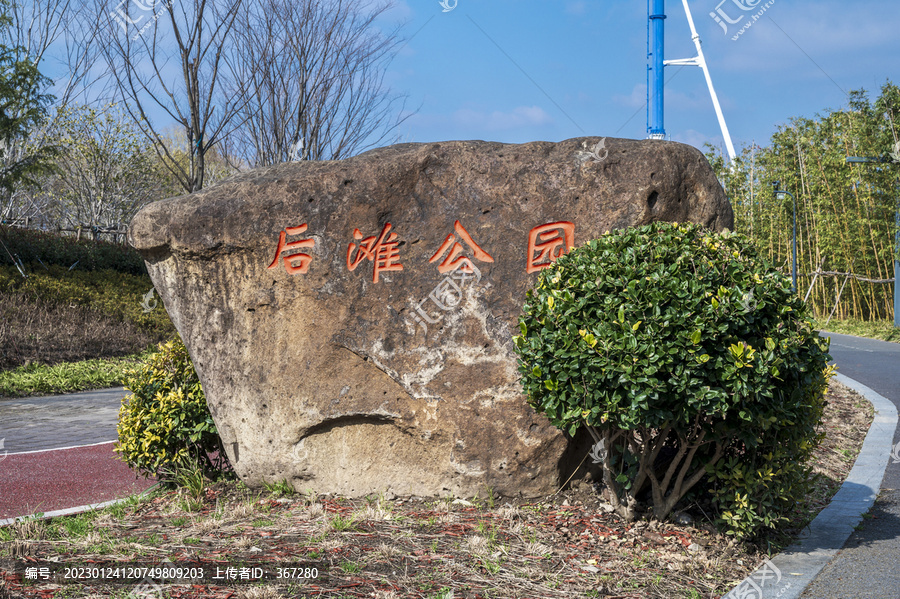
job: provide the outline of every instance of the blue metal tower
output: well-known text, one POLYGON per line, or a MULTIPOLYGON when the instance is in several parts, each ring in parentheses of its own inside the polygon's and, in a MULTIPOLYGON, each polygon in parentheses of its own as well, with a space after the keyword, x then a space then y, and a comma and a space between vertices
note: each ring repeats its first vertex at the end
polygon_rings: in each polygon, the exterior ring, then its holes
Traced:
POLYGON ((697 54, 694 58, 670 60, 664 59, 664 38, 665 0, 648 0, 648 34, 647 123, 648 137, 652 139, 666 139, 664 124, 664 66, 699 66, 703 71, 717 118, 724 140, 729 162, 733 162, 736 154, 709 72, 701 45, 700 37, 696 30, 687 0, 682 0, 683 6, 697 54))
POLYGON ((664 38, 665 0, 648 0, 648 61, 647 84, 648 136, 652 139, 665 139, 664 118, 664 38))

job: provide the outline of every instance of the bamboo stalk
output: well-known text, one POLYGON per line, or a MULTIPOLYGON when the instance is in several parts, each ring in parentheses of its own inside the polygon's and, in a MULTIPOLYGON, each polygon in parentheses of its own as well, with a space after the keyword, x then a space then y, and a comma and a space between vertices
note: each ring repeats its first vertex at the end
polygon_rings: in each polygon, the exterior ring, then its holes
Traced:
POLYGON ((835 305, 831 313, 825 323, 825 327, 831 319, 837 309, 840 302, 840 298, 844 288, 844 287, 849 279, 850 281, 850 277, 846 277, 843 284, 841 286, 840 291, 838 291, 836 298, 835 305))

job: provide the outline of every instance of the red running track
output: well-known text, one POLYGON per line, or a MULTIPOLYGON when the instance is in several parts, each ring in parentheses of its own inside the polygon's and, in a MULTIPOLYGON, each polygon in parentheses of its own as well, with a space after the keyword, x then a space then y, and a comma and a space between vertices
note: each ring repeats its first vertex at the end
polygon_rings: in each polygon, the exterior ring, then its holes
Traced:
POLYGON ((0 519, 4 519, 83 506, 122 498, 144 491, 153 485, 156 481, 137 476, 124 462, 117 459, 113 451, 114 443, 108 442, 100 445, 8 455, 0 461, 0 519))

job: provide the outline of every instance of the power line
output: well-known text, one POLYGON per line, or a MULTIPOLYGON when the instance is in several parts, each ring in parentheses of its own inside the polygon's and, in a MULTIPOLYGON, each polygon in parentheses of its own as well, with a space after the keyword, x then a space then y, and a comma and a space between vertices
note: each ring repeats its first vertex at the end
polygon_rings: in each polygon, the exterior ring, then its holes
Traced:
POLYGON ((850 96, 819 64, 789 35, 767 14, 766 15, 769 19, 803 54, 841 91, 846 96, 850 96))

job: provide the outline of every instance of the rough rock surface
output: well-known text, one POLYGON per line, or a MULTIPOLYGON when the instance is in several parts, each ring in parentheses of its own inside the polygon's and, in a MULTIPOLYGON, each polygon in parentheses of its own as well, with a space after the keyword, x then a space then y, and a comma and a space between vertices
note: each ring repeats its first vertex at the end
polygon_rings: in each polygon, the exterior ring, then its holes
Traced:
POLYGON ((216 423, 237 473, 250 485, 287 479, 297 488, 357 496, 378 491, 418 495, 451 494, 470 496, 489 487, 501 495, 537 496, 556 491, 572 461, 566 438, 526 404, 520 389, 511 339, 527 288, 556 256, 610 229, 660 220, 697 222, 719 229, 732 226, 732 211, 704 156, 695 149, 678 143, 585 138, 556 143, 538 142, 516 145, 472 141, 398 145, 372 151, 344 161, 288 163, 244 173, 197 193, 148 205, 131 222, 131 242, 146 259, 153 282, 192 356, 216 423))

